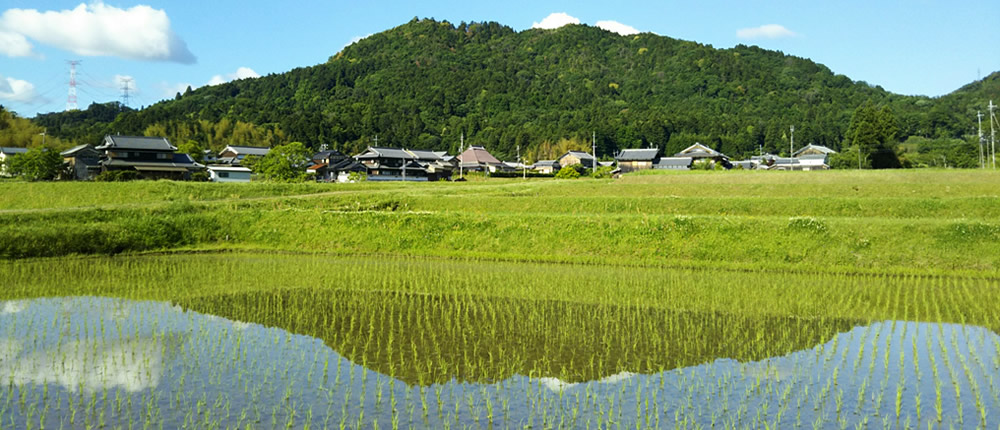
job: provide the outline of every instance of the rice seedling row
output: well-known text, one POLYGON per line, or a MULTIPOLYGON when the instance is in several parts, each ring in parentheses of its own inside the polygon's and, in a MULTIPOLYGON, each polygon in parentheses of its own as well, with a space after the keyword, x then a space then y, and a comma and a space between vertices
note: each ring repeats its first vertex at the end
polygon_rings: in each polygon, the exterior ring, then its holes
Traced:
POLYGON ((671 428, 994 428, 1000 416, 1000 320, 994 311, 998 286, 990 278, 767 273, 462 262, 444 260, 347 258, 245 254, 210 254, 86 259, 35 260, 0 263, 6 287, 0 295, 0 428, 118 427, 125 428, 671 428), (543 276, 587 282, 538 282, 543 276))

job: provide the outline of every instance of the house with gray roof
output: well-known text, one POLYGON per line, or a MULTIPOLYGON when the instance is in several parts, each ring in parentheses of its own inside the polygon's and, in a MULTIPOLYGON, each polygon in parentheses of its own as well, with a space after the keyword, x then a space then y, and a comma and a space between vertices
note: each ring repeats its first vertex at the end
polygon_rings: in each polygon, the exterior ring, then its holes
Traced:
POLYGON ((242 166, 224 165, 209 165, 207 169, 210 181, 222 183, 225 182, 251 182, 252 173, 250 169, 242 166))
POLYGON ((82 144, 60 153, 63 158, 64 164, 69 172, 73 172, 70 179, 81 180, 90 180, 100 173, 101 167, 100 162, 101 152, 96 149, 93 145, 82 144))
POLYGON ((560 170, 561 168, 560 164, 554 160, 542 160, 534 163, 531 168, 539 173, 546 174, 554 174, 560 170))
POLYGON ((692 157, 661 157, 657 163, 652 167, 655 169, 678 170, 690 170, 694 160, 692 157))
POLYGON ((101 171, 137 171, 141 177, 148 179, 173 179, 178 180, 190 178, 191 173, 202 170, 206 167, 196 162, 187 154, 177 153, 177 148, 170 143, 167 139, 162 137, 118 136, 107 135, 101 145, 94 148, 102 153, 100 163, 101 171))
POLYGON ((560 166, 571 166, 577 164, 589 169, 594 167, 596 160, 594 156, 588 153, 580 151, 569 151, 556 159, 560 166))
POLYGON ((793 157, 798 157, 806 155, 822 155, 827 156, 831 154, 836 154, 837 152, 825 146, 819 145, 815 145, 811 143, 797 150, 793 153, 793 157))
POLYGON ((651 169, 660 161, 659 148, 639 148, 637 149, 624 149, 619 152, 615 158, 622 173, 627 173, 639 170, 651 169))
POLYGON ((11 157, 23 154, 28 152, 28 148, 4 147, 0 147, 0 176, 7 176, 6 169, 5 165, 7 160, 11 157))
POLYGON ((689 157, 693 159, 693 163, 704 163, 719 164, 727 168, 731 166, 729 163, 729 159, 726 155, 698 142, 675 154, 675 157, 689 157))
POLYGON ((369 180, 378 181, 433 181, 450 178, 453 166, 451 162, 437 152, 426 150, 411 150, 403 148, 368 147, 366 151, 353 157, 356 161, 366 168, 369 180))
POLYGON ((228 145, 219 154, 217 160, 220 164, 240 165, 242 160, 248 156, 253 156, 262 157, 267 155, 271 148, 267 147, 228 145))

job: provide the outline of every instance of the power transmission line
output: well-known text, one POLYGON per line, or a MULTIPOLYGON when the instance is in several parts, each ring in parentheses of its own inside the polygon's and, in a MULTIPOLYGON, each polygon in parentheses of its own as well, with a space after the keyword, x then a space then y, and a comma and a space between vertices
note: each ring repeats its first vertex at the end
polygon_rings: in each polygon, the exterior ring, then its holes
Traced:
POLYGON ((67 111, 78 109, 77 98, 77 87, 76 74, 77 76, 76 66, 82 63, 80 60, 68 60, 67 62, 70 66, 70 77, 66 108, 67 111))
POLYGON ((129 93, 130 88, 129 87, 132 80, 131 78, 121 78, 122 84, 122 103, 125 108, 129 107, 130 96, 129 93))

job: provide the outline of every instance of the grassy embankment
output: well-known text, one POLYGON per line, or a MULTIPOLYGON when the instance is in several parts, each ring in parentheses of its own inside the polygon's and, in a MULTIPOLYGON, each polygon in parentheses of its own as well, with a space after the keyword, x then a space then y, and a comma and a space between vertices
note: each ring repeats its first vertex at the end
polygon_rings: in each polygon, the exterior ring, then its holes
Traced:
POLYGON ((0 256, 7 259, 85 254, 106 254, 178 250, 269 250, 355 255, 387 255, 676 267, 717 267, 756 271, 771 270, 810 272, 956 274, 996 277, 1000 268, 1000 174, 980 171, 917 171, 745 172, 701 172, 634 175, 618 180, 498 180, 470 183, 276 184, 199 184, 160 182, 113 184, 73 183, 0 183, 0 256))

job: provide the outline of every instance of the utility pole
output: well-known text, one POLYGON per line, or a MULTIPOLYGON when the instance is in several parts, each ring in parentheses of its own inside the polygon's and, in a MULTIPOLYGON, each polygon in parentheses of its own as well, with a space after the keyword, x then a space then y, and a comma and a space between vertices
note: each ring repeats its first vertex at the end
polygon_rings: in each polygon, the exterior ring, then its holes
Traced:
POLYGON ((523 177, 526 181, 526 167, 523 162, 520 155, 520 147, 521 146, 517 145, 517 162, 520 166, 522 170, 523 177))
POLYGON ((983 146, 984 140, 983 136, 981 120, 983 116, 982 112, 977 110, 978 128, 978 133, 979 155, 979 159, 981 166, 981 168, 985 169, 985 158, 983 146))
POLYGON ((463 178, 463 160, 461 157, 464 152, 464 132, 461 133, 460 142, 460 147, 458 161, 459 159, 460 171, 460 179, 463 178))
POLYGON ((374 138, 375 147, 378 147, 378 141, 379 139, 377 133, 374 138))
POLYGON ((794 134, 795 128, 793 124, 790 128, 791 135, 790 140, 790 147, 789 158, 793 158, 794 138, 794 134))
POLYGON ((592 171, 592 176, 596 176, 597 163, 596 150, 596 131, 592 131, 592 154, 593 158, 592 171))
POLYGON ((69 111, 78 109, 77 98, 76 66, 82 62, 78 60, 71 60, 66 62, 70 65, 70 76, 66 110, 69 111))
POLYGON ((996 107, 990 99, 989 108, 991 138, 992 168, 996 170, 996 164, 995 141, 995 135, 994 122, 996 122, 996 118, 994 114, 994 108, 996 107))

